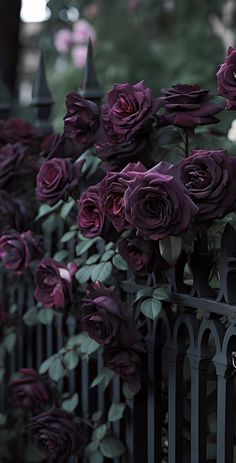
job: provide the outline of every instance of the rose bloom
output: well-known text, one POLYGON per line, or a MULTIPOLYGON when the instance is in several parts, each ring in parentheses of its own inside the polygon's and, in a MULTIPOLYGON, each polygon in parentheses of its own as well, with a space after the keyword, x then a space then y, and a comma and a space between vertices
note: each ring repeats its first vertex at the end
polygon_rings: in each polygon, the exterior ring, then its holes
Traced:
POLYGON ((136 394, 140 390, 141 386, 141 361, 140 357, 137 352, 130 349, 123 349, 118 347, 116 348, 106 349, 104 352, 104 358, 106 367, 112 370, 117 374, 125 381, 127 382, 129 387, 132 392, 136 394))
POLYGON ((73 288, 73 283, 72 272, 65 265, 50 258, 43 258, 37 267, 35 274, 35 281, 36 287, 34 295, 37 300, 46 308, 52 308, 60 312, 64 312, 68 310, 74 301, 73 288))
POLYGON ((124 181, 127 186, 124 196, 125 218, 137 231, 140 236, 148 238, 152 240, 157 240, 172 235, 178 235, 187 228, 198 211, 197 207, 190 198, 187 191, 176 175, 176 171, 175 166, 165 162, 160 162, 158 165, 146 172, 138 172, 134 178, 130 181, 124 181))
POLYGON ((128 226, 125 216, 124 199, 124 195, 127 188, 127 183, 123 181, 125 180, 128 182, 133 178, 135 178, 138 172, 146 172, 146 168, 139 162, 137 163, 131 163, 126 166, 121 172, 109 172, 105 177, 100 183, 100 193, 103 211, 104 211, 105 215, 110 221, 116 229, 117 231, 121 231, 123 228, 128 226))
POLYGON ((0 262, 2 263, 3 267, 14 272, 19 275, 26 271, 28 269, 31 262, 35 257, 42 255, 43 251, 42 246, 41 237, 35 235, 30 231, 25 232, 20 234, 19 232, 13 230, 5 234, 0 237, 0 262))
POLYGON ((63 463, 68 462, 70 456, 75 456, 81 458, 90 439, 91 431, 87 423, 80 418, 76 417, 76 419, 72 414, 60 409, 54 408, 46 412, 32 418, 29 423, 29 428, 36 439, 39 449, 45 453, 48 458, 53 458, 58 463, 63 463))
POLYGON ((133 316, 129 312, 127 307, 123 304, 122 304, 119 296, 112 285, 109 289, 103 284, 97 281, 88 288, 85 297, 82 302, 82 306, 84 315, 82 319, 82 324, 83 328, 89 335, 93 339, 98 343, 102 345, 116 345, 125 347, 129 347, 134 344, 138 337, 135 322, 133 316))
POLYGON ((78 202, 78 206, 79 210, 77 218, 77 225, 78 227, 86 238, 91 238, 100 235, 102 231, 104 224, 104 213, 102 207, 100 195, 100 187, 98 183, 97 185, 89 187, 82 195, 78 202))
POLYGON ((1 121, 0 126, 0 138, 9 143, 15 143, 19 142, 23 145, 30 145, 37 141, 40 136, 40 131, 28 122, 18 118, 10 118, 5 121, 1 121))
POLYGON ((218 218, 222 218, 227 213, 236 209, 236 190, 234 181, 236 174, 236 158, 228 156, 226 151, 222 150, 213 151, 201 150, 195 150, 191 156, 181 161, 178 166, 178 172, 181 180, 187 189, 192 199, 198 207, 199 211, 195 219, 198 221, 211 220, 218 218))
POLYGON ((0 188, 7 187, 8 183, 14 176, 18 176, 25 173, 24 165, 26 160, 26 151, 20 143, 14 144, 10 144, 10 143, 0 148, 0 188))
POLYGON ((123 238, 118 244, 118 250, 120 254, 127 262, 129 266, 137 275, 144 276, 151 272, 158 270, 163 270, 169 267, 168 263, 161 257, 159 249, 157 243, 149 240, 145 240, 134 236, 133 237, 123 238))
POLYGON ((97 105, 93 102, 85 99, 80 94, 75 92, 70 92, 66 97, 65 104, 67 109, 67 113, 64 118, 64 132, 67 137, 74 139, 80 148, 80 154, 84 151, 94 143, 97 132, 99 125, 99 110, 97 105))
POLYGON ((211 101, 213 96, 209 90, 203 89, 198 85, 178 84, 172 87, 162 89, 161 92, 163 96, 158 99, 160 107, 164 108, 165 111, 162 116, 167 123, 183 128, 192 129, 199 125, 204 125, 216 123, 220 121, 214 116, 220 112, 223 108, 211 101))
POLYGON ((10 196, 5 190, 0 190, 0 231, 1 235, 10 229, 14 229, 20 231, 26 230, 27 226, 28 220, 26 209, 24 203, 19 199, 15 199, 10 196))
POLYGON ((16 379, 12 381, 9 387, 9 394, 11 402, 14 406, 28 410, 32 410, 39 409, 50 401, 51 394, 48 387, 43 381, 38 374, 34 369, 22 369, 18 371, 21 373, 21 377, 16 379))
POLYGON ((236 109, 236 48, 229 47, 225 61, 220 67, 220 68, 216 75, 217 77, 217 82, 218 86, 217 91, 218 95, 225 97, 227 100, 227 109, 232 110, 236 109))
POLYGON ((145 86, 144 81, 142 81, 134 85, 128 84, 116 84, 107 96, 107 104, 103 107, 101 116, 104 129, 107 134, 108 138, 117 135, 125 137, 128 140, 133 139, 137 135, 141 133, 150 131, 155 114, 159 106, 157 99, 153 99, 152 96, 151 90, 145 86))
POLYGON ((36 186, 36 197, 38 201, 47 203, 51 206, 55 205, 60 199, 67 200, 72 193, 79 189, 79 180, 81 176, 81 172, 83 161, 80 161, 76 163, 72 163, 71 159, 52 158, 44 163, 41 167, 37 175, 36 186))

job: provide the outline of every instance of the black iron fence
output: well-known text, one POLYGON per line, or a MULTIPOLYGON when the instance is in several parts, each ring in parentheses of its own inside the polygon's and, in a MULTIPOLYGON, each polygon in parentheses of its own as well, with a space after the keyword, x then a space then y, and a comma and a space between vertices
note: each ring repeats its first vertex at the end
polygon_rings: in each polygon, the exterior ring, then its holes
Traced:
MULTIPOLYGON (((189 263, 184 252, 175 267, 166 273, 171 291, 171 303, 166 304, 155 321, 149 320, 145 338, 147 346, 147 374, 141 392, 133 398, 128 399, 123 396, 118 376, 106 390, 100 385, 96 388, 89 388, 91 382, 103 368, 103 357, 100 349, 89 362, 85 358, 69 375, 58 382, 59 391, 79 392, 78 413, 85 417, 92 411, 108 409, 111 398, 117 402, 126 401, 127 405, 123 421, 114 423, 114 432, 127 444, 128 456, 114 459, 115 463, 231 463, 236 462, 236 428, 234 400, 236 395, 235 387, 236 341, 236 231, 228 224, 223 234, 217 259, 213 258, 206 236, 197 241, 189 263), (213 269, 218 277, 219 287, 209 285, 209 277, 213 269)), ((0 276, 1 295, 6 307, 17 306, 16 344, 8 359, 6 377, 23 367, 39 369, 42 362, 63 347, 68 336, 76 332, 76 323, 73 317, 63 318, 60 314, 55 316, 53 323, 49 326, 38 324, 31 326, 23 323, 23 316, 34 304, 34 283, 30 277, 16 280, 2 270, 0 276)), ((46 82, 43 58, 41 58, 33 89, 33 104, 36 110, 36 121, 45 134, 51 131, 49 120, 52 98, 46 82)), ((97 101, 101 98, 102 93, 96 78, 90 45, 83 89, 84 96, 97 101)), ((139 288, 134 276, 128 273, 125 290, 129 303, 133 301, 139 288)), ((45 242, 49 252, 55 240, 49 232, 45 232, 45 242)), ((2 409, 7 399, 5 387, 1 382, 0 395, 2 409)), ((2 116, 7 116, 10 106, 3 102, 0 106, 2 116)), ((60 248, 67 245, 59 242, 64 232, 62 224, 57 237, 60 248)), ((72 242, 68 247, 70 259, 74 258, 74 246, 72 242)))

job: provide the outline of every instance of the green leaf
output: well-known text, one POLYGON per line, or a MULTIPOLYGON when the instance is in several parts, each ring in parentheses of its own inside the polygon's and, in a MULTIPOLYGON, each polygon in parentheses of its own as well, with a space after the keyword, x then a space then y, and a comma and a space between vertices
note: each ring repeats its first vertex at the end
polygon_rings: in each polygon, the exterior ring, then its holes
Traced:
POLYGON ((171 236, 169 236, 160 240, 159 241, 159 245, 160 253, 163 259, 168 263, 173 266, 177 263, 178 260, 182 250, 182 241, 181 237, 171 236))
POLYGON ((101 419, 102 415, 102 411, 99 410, 99 411, 94 412, 91 418, 92 421, 95 422, 99 421, 101 419))
POLYGON ((76 245, 76 256, 79 256, 86 252, 98 239, 97 237, 90 239, 86 239, 80 242, 76 245))
POLYGON ((133 399, 134 395, 135 395, 130 389, 127 383, 125 382, 123 382, 122 389, 122 391, 127 400, 133 399))
POLYGON ((113 261, 112 259, 113 264, 117 269, 122 270, 124 271, 128 269, 128 265, 127 263, 120 254, 116 254, 113 258, 113 261))
POLYGON ((76 233, 76 231, 74 230, 70 231, 69 231, 64 234, 61 239, 61 243, 64 243, 69 241, 75 237, 76 233))
POLYGON ((78 364, 79 361, 79 357, 77 353, 73 350, 72 350, 68 352, 67 352, 64 357, 64 363, 65 367, 69 370, 71 370, 75 369, 78 364))
POLYGON ((103 463, 104 459, 103 456, 99 450, 95 451, 95 452, 90 454, 89 457, 89 463, 103 463))
POLYGON ((112 403, 112 404, 109 410, 108 415, 108 419, 110 422, 114 422, 119 420, 123 417, 125 406, 125 404, 123 403, 112 403))
POLYGON ((74 412, 79 402, 79 397, 78 393, 74 393, 71 398, 68 399, 63 401, 62 404, 62 408, 66 411, 70 413, 74 412))
POLYGON ((52 207, 46 204, 41 205, 39 209, 38 214, 35 219, 35 221, 39 220, 39 219, 48 214, 56 210, 62 203, 61 199, 56 205, 52 206, 52 207))
POLYGON ((105 436, 107 432, 107 426, 106 424, 102 424, 93 431, 92 436, 92 440, 99 441, 101 441, 105 436))
POLYGON ((92 265, 84 265, 76 272, 75 277, 78 282, 78 283, 82 284, 88 281, 91 276, 91 274, 93 270, 94 266, 92 265))
POLYGON ((153 293, 153 297, 159 300, 169 300, 170 296, 170 293, 166 287, 160 287, 156 289, 155 290, 153 293))
POLYGON ((54 232, 57 227, 57 217, 55 213, 52 213, 46 218, 42 224, 42 226, 43 230, 46 235, 49 235, 54 232))
POLYGON ((3 340, 3 344, 8 353, 11 353, 15 345, 16 339, 16 334, 15 332, 11 332, 5 336, 3 340))
POLYGON ((104 388, 106 388, 115 375, 115 373, 111 370, 106 367, 104 368, 103 368, 101 372, 95 377, 90 386, 90 388, 92 388, 102 383, 103 383, 104 388))
POLYGON ((162 302, 155 298, 148 298, 141 303, 140 309, 143 314, 147 317, 153 320, 158 316, 160 312, 162 307, 162 302))
POLYGON ((56 382, 61 378, 64 376, 65 370, 61 362, 60 358, 56 358, 50 366, 49 369, 49 375, 52 380, 56 382))
POLYGON ((96 263, 99 259, 100 258, 100 254, 96 253, 98 254, 91 255, 86 261, 86 264, 89 265, 96 263))
POLYGON ((88 456, 93 453, 98 449, 99 445, 99 441, 96 441, 94 440, 90 442, 85 449, 84 455, 87 456, 88 456))
POLYGON ((3 426, 6 422, 6 415, 5 415, 1 413, 0 414, 0 426, 3 426))
POLYGON ((135 299, 134 302, 135 303, 142 298, 145 297, 152 295, 152 291, 153 291, 151 287, 145 287, 143 288, 138 291, 135 299))
POLYGON ((114 437, 108 437, 103 440, 100 445, 100 449, 103 456, 109 458, 113 458, 118 457, 125 453, 125 447, 123 443, 118 439, 114 437))
POLYGON ((36 306, 32 307, 24 314, 23 319, 24 323, 28 326, 34 326, 38 321, 37 310, 38 310, 36 306))
POLYGON ((114 250, 109 250, 107 251, 103 254, 101 258, 101 262, 105 262, 111 259, 114 255, 114 250))
POLYGON ((50 357, 45 360, 41 365, 39 369, 39 374, 43 374, 46 373, 53 362, 56 356, 57 355, 54 355, 50 357))
POLYGON ((74 199, 70 199, 68 202, 64 203, 61 209, 61 216, 64 220, 70 212, 74 205, 75 205, 75 201, 74 199))
POLYGON ((39 450, 35 444, 29 444, 26 448, 23 455, 23 461, 29 463, 40 462, 45 460, 45 455, 42 454, 39 450))
POLYGON ((53 259, 59 262, 63 262, 67 257, 68 259, 69 253, 69 251, 67 250, 59 250, 61 251, 56 252, 53 257, 53 259))
POLYGON ((93 282, 98 280, 98 281, 102 282, 108 279, 110 276, 112 272, 112 266, 111 262, 102 262, 98 264, 97 264, 93 270, 91 276, 91 278, 93 282))
POLYGON ((55 312, 51 309, 45 308, 43 308, 39 310, 38 315, 38 319, 41 323, 45 325, 49 325, 51 324, 55 314, 55 312))

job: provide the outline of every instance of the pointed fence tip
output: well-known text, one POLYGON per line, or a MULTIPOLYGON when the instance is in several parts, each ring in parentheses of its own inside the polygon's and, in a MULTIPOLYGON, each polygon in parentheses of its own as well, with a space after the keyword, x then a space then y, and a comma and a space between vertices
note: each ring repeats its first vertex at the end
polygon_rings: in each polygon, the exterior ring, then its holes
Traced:
POLYGON ((93 58, 93 45, 90 37, 88 41, 87 52, 87 56, 85 65, 84 70, 84 74, 82 82, 80 88, 80 94, 84 97, 93 101, 97 102, 98 104, 103 96, 103 93, 100 84, 98 80, 94 63, 93 58))
POLYGON ((48 86, 46 75, 44 57, 43 51, 41 50, 40 52, 39 63, 37 68, 35 74, 32 87, 32 105, 35 106, 47 105, 51 105, 53 104, 53 100, 51 92, 48 86))

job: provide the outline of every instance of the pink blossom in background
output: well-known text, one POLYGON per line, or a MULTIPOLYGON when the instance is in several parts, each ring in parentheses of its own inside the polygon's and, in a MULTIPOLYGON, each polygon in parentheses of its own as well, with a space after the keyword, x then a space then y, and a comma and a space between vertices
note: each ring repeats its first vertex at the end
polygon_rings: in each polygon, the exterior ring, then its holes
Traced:
POLYGON ((73 47, 71 53, 73 61, 75 66, 81 68, 79 67, 84 67, 86 61, 87 53, 87 45, 79 45, 73 47))
POLYGON ((96 33, 94 28, 89 22, 84 19, 81 19, 74 24, 72 35, 73 41, 75 43, 87 43, 90 37, 93 42, 94 42, 96 38, 96 33))
POLYGON ((83 11, 83 15, 89 18, 92 18, 96 16, 99 12, 100 8, 99 4, 95 1, 88 5, 83 11))
POLYGON ((72 44, 72 34, 70 30, 68 29, 60 29, 55 35, 54 40, 54 44, 58 52, 63 53, 68 53, 72 44))

